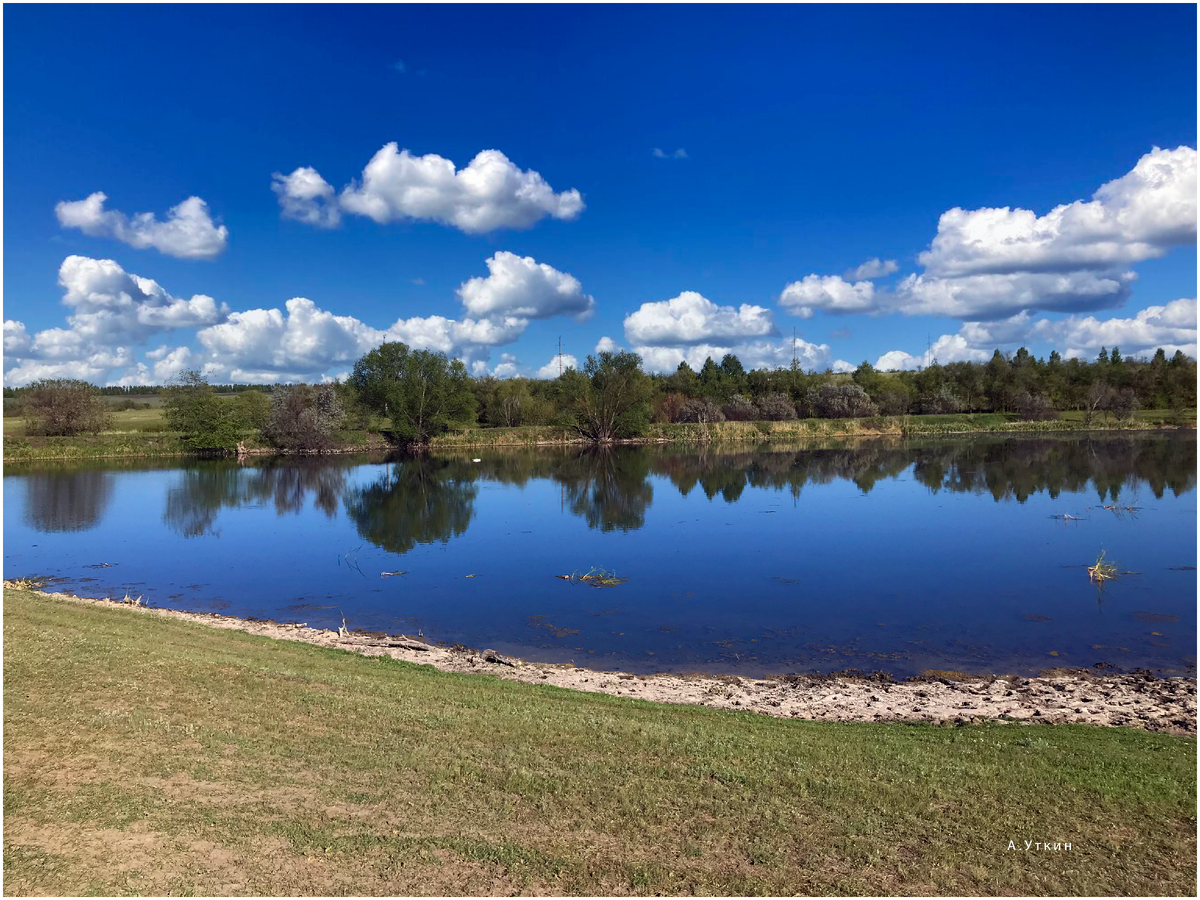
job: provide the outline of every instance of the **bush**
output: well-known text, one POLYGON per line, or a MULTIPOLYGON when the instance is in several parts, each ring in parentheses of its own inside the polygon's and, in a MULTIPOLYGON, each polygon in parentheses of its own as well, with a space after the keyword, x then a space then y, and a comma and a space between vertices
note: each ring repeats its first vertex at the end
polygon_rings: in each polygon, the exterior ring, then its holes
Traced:
POLYGON ((1014 403, 1019 419, 1023 421, 1047 421, 1059 419, 1059 413, 1045 395, 1037 392, 1023 391, 1015 399, 1014 403))
POLYGON ((327 384, 317 386, 299 385, 274 388, 270 400, 270 414, 263 436, 277 448, 294 451, 321 451, 330 449, 336 444, 335 433, 342 425, 344 414, 336 386, 327 384))
POLYGON ((123 411, 144 410, 152 408, 149 403, 140 403, 128 398, 123 398, 112 403, 109 407, 111 411, 123 411))
POLYGON ((772 393, 764 396, 757 402, 763 418, 770 421, 780 421, 793 420, 797 418, 797 411, 789 396, 783 393, 772 393))
POLYGON ((952 414, 961 411, 962 404, 958 397, 944 384, 937 392, 920 398, 920 413, 933 415, 942 414, 952 414))
POLYGON ((837 385, 826 383, 808 392, 807 403, 815 416, 823 418, 859 418, 877 415, 879 410, 867 393, 855 383, 837 385))
POLYGON ((733 421, 753 421, 759 418, 759 409, 750 399, 741 394, 734 394, 722 408, 726 420, 733 421))
POLYGON ((677 418, 677 422, 706 424, 726 421, 721 409, 712 400, 701 398, 688 400, 682 407, 677 418))
POLYGON ((31 435, 70 436, 86 433, 96 434, 108 427, 110 419, 108 406, 101 396, 98 388, 84 381, 67 379, 48 379, 33 383, 24 392, 21 407, 28 421, 27 433, 31 435))

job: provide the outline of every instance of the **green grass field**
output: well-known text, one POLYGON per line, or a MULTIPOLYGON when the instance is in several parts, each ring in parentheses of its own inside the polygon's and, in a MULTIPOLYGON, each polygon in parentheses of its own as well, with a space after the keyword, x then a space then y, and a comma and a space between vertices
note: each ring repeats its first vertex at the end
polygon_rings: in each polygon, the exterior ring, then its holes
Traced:
POLYGON ((1090 726, 974 725, 959 727, 818 723, 651 703, 462 675, 123 611, 89 607, 21 591, 4 591, 4 888, 7 894, 718 894, 1193 895, 1196 876, 1196 740, 1090 726), (1025 849, 1025 842, 1070 844, 1070 849, 1025 849))

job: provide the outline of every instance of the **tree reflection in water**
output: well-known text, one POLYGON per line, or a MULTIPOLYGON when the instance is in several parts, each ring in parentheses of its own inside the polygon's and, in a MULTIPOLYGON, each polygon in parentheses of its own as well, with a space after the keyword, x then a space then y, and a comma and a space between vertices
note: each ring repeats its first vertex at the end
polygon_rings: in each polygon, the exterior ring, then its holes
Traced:
POLYGON ((651 471, 649 454, 645 448, 628 448, 598 447, 562 460, 551 476, 563 486, 566 502, 574 514, 582 516, 590 527, 606 532, 635 530, 644 526, 646 513, 653 499, 653 489, 649 479, 651 471))
POLYGON ((347 513, 356 526, 359 536, 391 553, 404 554, 420 543, 447 542, 453 537, 464 533, 473 517, 475 500, 478 490, 473 482, 478 475, 469 461, 419 455, 386 464, 384 473, 373 483, 365 487, 347 490, 343 497, 347 513))
POLYGON ((24 509, 24 519, 29 526, 40 532, 70 532, 90 530, 98 525, 111 498, 113 487, 113 473, 90 468, 76 471, 53 471, 32 473, 25 477, 27 497, 24 509))
MULTIPOLYGON (((220 509, 272 502, 278 515, 297 513, 310 501, 328 517, 336 517, 340 501, 363 538, 394 553, 405 553, 418 543, 445 542, 465 532, 472 519, 479 480, 520 486, 545 479, 561 485, 565 507, 598 531, 631 531, 643 527, 654 496, 654 479, 673 485, 685 497, 697 488, 708 498, 736 504, 748 487, 786 491, 798 499, 806 485, 848 480, 865 493, 906 473, 930 491, 968 492, 1021 502, 1038 493, 1093 492, 1100 503, 1114 503, 1145 492, 1159 499, 1169 490, 1177 496, 1196 490, 1196 442, 1194 433, 1146 433, 1142 434, 1039 437, 976 436, 956 439, 872 440, 821 444, 803 448, 623 447, 565 451, 543 450, 492 451, 482 464, 460 455, 420 455, 393 459, 375 481, 365 487, 347 487, 350 471, 363 464, 362 458, 337 457, 264 459, 246 467, 231 461, 206 461, 189 465, 168 492, 164 522, 181 535, 211 534, 220 509)), ((114 473, 104 469, 88 468, 26 474, 26 521, 39 531, 83 531, 97 526, 112 493, 114 473)))
POLYGON ((339 498, 346 484, 348 469, 346 463, 317 458, 296 457, 292 458, 266 458, 249 467, 230 461, 206 462, 184 471, 178 485, 168 490, 163 521, 177 533, 190 537, 213 533, 213 526, 220 509, 272 502, 278 515, 297 514, 303 510, 311 493, 315 507, 331 518, 337 515, 339 498))

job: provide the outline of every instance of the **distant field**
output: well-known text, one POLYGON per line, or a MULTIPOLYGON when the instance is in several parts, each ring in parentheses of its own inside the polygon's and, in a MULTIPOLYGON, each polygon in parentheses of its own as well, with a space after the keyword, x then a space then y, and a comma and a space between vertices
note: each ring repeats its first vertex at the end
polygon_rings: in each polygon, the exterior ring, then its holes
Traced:
POLYGON ((632 700, 462 674, 123 611, 86 607, 17 590, 4 590, 4 891, 10 895, 514 895, 1194 895, 1196 872, 1196 740, 1097 726, 993 724, 953 726, 811 722, 632 700))
MULTIPOLYGON (((724 422, 705 426, 693 424, 652 424, 645 435, 646 440, 692 442, 707 440, 721 442, 805 441, 830 437, 858 437, 1039 431, 1084 431, 1082 412, 1065 412, 1057 422, 1018 422, 1012 414, 992 413, 846 419, 811 419, 782 422, 724 422)), ((25 419, 13 415, 3 419, 5 460, 91 458, 110 456, 164 455, 186 453, 178 434, 168 431, 161 408, 113 412, 111 428, 99 435, 70 438, 28 437, 25 419)), ((573 430, 557 426, 520 426, 512 428, 472 427, 433 439, 432 448, 476 446, 522 446, 581 442, 573 430)), ((1106 417, 1096 417, 1092 429, 1151 428, 1166 425, 1196 426, 1196 409, 1190 409, 1177 416, 1166 410, 1140 410, 1123 426, 1106 417)), ((376 418, 371 424, 376 432, 391 429, 388 420, 376 418)), ((369 437, 363 432, 347 437, 355 445, 365 444, 369 437)))

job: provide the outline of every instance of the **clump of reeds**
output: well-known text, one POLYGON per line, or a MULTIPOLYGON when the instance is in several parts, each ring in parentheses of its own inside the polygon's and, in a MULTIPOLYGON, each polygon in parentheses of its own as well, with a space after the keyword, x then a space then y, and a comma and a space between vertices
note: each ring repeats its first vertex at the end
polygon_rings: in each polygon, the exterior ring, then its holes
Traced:
POLYGON ((629 581, 628 577, 618 577, 614 571, 607 570, 601 567, 594 567, 586 573, 581 575, 576 571, 568 575, 559 575, 555 577, 575 583, 582 583, 597 587, 609 587, 618 585, 629 581))
POLYGON ((1087 567, 1089 578, 1093 583, 1101 584, 1105 581, 1117 578, 1120 574, 1117 565, 1105 562, 1105 552, 1101 550, 1095 564, 1087 567))

